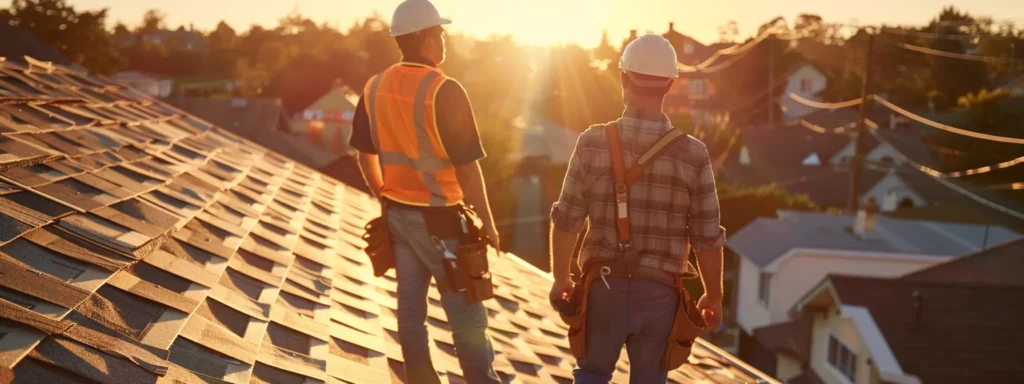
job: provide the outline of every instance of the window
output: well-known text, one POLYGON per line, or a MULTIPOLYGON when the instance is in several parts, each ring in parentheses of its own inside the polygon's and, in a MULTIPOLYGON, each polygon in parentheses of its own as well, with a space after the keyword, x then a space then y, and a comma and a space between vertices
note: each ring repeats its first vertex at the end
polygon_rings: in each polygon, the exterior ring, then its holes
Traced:
POLYGON ((689 84, 689 91, 690 95, 703 95, 705 91, 704 90, 704 84, 703 80, 698 79, 696 80, 692 80, 689 84))
POLYGON ((857 355, 851 351, 851 349, 830 334, 828 341, 828 353, 827 360, 829 364, 851 382, 856 382, 856 374, 857 355))
POLYGON ((812 82, 811 79, 806 78, 802 78, 800 81, 800 91, 802 92, 806 92, 811 91, 812 86, 812 82))
POLYGON ((766 272, 761 272, 760 277, 758 295, 759 300, 766 306, 767 306, 769 302, 770 290, 770 281, 773 274, 766 272))

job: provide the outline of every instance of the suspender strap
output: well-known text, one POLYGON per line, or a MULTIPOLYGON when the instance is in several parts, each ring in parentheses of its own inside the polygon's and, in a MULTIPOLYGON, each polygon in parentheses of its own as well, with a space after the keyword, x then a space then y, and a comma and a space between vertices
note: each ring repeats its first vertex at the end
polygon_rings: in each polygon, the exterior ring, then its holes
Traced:
MULTIPOLYGON (((679 139, 686 136, 684 132, 674 129, 664 135, 646 151, 636 161, 627 171, 625 167, 618 126, 615 121, 606 126, 606 134, 610 152, 611 166, 613 175, 615 202, 616 228, 620 250, 626 254, 633 253, 632 257, 635 259, 635 252, 632 247, 630 228, 629 205, 629 191, 632 184, 640 178, 645 168, 653 160, 657 158, 675 142, 679 139)), ((627 266, 631 274, 636 260, 627 260, 627 266)))
POLYGON ((629 187, 626 180, 626 175, 620 138, 618 131, 617 123, 613 122, 606 127, 606 132, 610 153, 614 184, 616 223, 618 238, 620 247, 628 246, 630 240, 630 227, 628 203, 629 203, 629 187))

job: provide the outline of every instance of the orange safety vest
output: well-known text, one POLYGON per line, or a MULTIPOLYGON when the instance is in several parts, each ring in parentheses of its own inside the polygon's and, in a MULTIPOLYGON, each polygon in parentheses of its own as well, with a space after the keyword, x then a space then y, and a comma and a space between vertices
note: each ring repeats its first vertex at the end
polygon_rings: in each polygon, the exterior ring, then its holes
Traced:
POLYGON ((418 206, 449 206, 457 204, 463 200, 464 195, 457 178, 455 169, 440 139, 435 114, 435 101, 438 90, 447 78, 441 70, 420 64, 403 62, 393 66, 370 79, 364 91, 366 108, 370 121, 371 136, 378 154, 383 176, 382 195, 397 202, 418 206))

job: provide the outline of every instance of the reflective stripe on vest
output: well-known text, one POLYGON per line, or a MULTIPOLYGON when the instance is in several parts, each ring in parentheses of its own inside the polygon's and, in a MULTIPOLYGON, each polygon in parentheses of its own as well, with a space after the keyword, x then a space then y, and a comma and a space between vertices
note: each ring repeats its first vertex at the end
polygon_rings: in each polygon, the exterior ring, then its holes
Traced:
POLYGON ((422 66, 410 66, 407 62, 392 67, 373 78, 365 88, 367 112, 370 118, 371 136, 378 153, 384 180, 383 195, 393 200, 411 205, 428 206, 444 206, 458 204, 463 197, 452 163, 441 143, 436 124, 434 97, 446 78, 440 70, 422 66))

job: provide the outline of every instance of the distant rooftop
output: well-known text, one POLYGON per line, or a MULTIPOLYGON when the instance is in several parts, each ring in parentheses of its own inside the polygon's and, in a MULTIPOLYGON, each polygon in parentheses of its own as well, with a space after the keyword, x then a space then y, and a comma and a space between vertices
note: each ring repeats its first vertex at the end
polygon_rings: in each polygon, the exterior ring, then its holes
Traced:
POLYGON ((859 238, 853 231, 855 217, 851 215, 835 215, 820 213, 780 211, 779 218, 759 218, 732 236, 728 241, 728 246, 742 256, 763 267, 795 248, 874 252, 915 255, 960 256, 1005 243, 1021 236, 1001 226, 990 226, 970 224, 959 224, 917 220, 899 219, 878 215, 876 231, 859 238))

